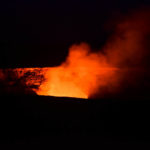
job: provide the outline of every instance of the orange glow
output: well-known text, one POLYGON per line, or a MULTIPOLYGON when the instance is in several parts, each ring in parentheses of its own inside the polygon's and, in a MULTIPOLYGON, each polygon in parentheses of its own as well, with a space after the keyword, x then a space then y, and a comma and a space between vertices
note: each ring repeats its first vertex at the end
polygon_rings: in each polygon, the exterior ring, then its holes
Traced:
POLYGON ((39 95, 48 95, 66 97, 88 98, 89 96, 95 92, 99 86, 105 86, 113 81, 112 78, 114 78, 114 74, 117 69, 107 64, 105 59, 100 53, 96 54, 97 53, 91 53, 89 48, 87 44, 82 44, 78 46, 76 45, 74 46, 70 49, 69 54, 65 62, 60 65, 61 66, 50 68, 43 68, 44 78, 45 76, 45 83, 44 81, 36 92, 39 95))
POLYGON ((78 45, 73 45, 69 50, 68 56, 65 61, 61 65, 56 67, 34 68, 25 68, 7 69, 4 71, 0 68, 0 82, 7 83, 4 87, 8 87, 11 85, 18 85, 18 81, 14 83, 17 79, 23 86, 23 91, 29 89, 33 91, 38 95, 44 95, 65 97, 88 98, 98 93, 98 95, 103 96, 110 94, 119 93, 119 90, 127 83, 126 88, 137 82, 135 70, 140 70, 140 68, 144 67, 145 56, 148 54, 145 44, 144 40, 150 32, 149 23, 149 19, 150 13, 139 12, 132 15, 121 23, 118 24, 116 28, 116 32, 101 50, 95 52, 90 48, 88 44, 83 43, 78 45), (10 75, 9 71, 14 73, 10 75), (9 76, 11 76, 11 81, 9 76))
POLYGON ((40 87, 33 89, 32 90, 37 93, 35 94, 42 95, 52 96, 65 97, 70 97, 83 98, 87 99, 92 94, 96 93, 99 88, 99 87, 103 87, 114 84, 112 83, 117 81, 116 80, 116 72, 118 69, 112 66, 107 63, 106 57, 100 53, 95 53, 91 52, 90 48, 87 44, 83 43, 81 44, 72 46, 69 51, 69 54, 65 62, 63 62, 60 66, 56 67, 38 68, 17 68, 12 71, 17 73, 18 78, 24 77, 25 75, 29 73, 30 75, 26 77, 25 83, 28 88, 31 85, 37 85, 40 87), (45 80, 41 81, 40 75, 43 75, 44 79, 45 80))

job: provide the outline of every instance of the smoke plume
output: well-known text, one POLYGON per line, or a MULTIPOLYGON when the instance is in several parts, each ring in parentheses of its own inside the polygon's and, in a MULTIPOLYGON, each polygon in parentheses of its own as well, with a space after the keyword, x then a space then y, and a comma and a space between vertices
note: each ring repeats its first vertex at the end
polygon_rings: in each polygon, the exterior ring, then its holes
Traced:
MULTIPOLYGON (((88 44, 84 43, 74 45, 70 47, 68 55, 65 62, 64 62, 59 66, 55 67, 39 68, 21 68, 0 70, 0 76, 1 88, 3 91, 11 91, 14 87, 22 87, 22 91, 29 93, 35 92, 36 94, 41 95, 62 96, 83 98, 96 97, 129 96, 135 96, 144 95, 148 94, 150 82, 149 77, 150 77, 149 66, 150 65, 149 61, 150 51, 149 53, 150 44, 149 46, 150 34, 150 11, 146 10, 142 10, 132 13, 127 16, 119 23, 116 26, 114 34, 111 36, 103 48, 96 52, 93 51, 88 44)), ((21 91, 18 88, 14 91, 21 91)))

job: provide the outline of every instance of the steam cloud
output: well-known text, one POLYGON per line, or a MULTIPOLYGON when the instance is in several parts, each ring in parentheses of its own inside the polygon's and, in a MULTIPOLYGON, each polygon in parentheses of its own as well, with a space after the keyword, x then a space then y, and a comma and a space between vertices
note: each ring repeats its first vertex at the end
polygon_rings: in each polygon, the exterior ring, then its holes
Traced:
POLYGON ((103 48, 97 52, 93 52, 88 44, 84 43, 77 45, 73 45, 69 50, 68 56, 65 61, 61 65, 57 67, 45 68, 30 68, 10 69, 0 70, 1 92, 7 92, 14 90, 18 92, 21 86, 24 93, 35 93, 39 95, 65 96, 86 98, 93 97, 122 96, 122 95, 126 96, 130 95, 131 96, 147 95, 149 91, 150 87, 149 88, 150 83, 149 58, 150 54, 149 50, 150 46, 149 44, 150 36, 150 11, 146 10, 141 10, 130 14, 121 21, 116 27, 115 34, 111 37, 103 48), (14 87, 20 87, 15 89, 14 87))

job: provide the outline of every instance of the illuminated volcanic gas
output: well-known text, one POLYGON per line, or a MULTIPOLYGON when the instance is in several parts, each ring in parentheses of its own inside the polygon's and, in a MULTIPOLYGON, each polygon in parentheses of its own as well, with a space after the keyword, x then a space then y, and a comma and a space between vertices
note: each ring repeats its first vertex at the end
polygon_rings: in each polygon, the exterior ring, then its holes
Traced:
POLYGON ((67 96, 72 97, 86 98, 99 88, 99 86, 105 86, 112 82, 112 80, 114 77, 115 72, 117 69, 107 63, 104 57, 101 56, 101 54, 92 53, 91 54, 90 49, 87 44, 82 44, 78 46, 76 45, 70 48, 69 55, 67 58, 67 60, 58 67, 50 68, 46 68, 43 70, 46 81, 42 84, 36 92, 41 95, 67 96))
POLYGON ((106 94, 118 92, 123 86, 120 84, 127 82, 129 87, 137 81, 137 76, 135 72, 139 71, 144 67, 143 60, 145 59, 145 55, 148 54, 146 49, 145 38, 149 33, 149 22, 148 20, 149 16, 147 12, 145 13, 141 12, 130 16, 128 19, 126 19, 121 23, 117 25, 116 32, 111 38, 104 48, 97 52, 93 52, 88 44, 82 43, 77 45, 73 45, 69 50, 69 52, 65 62, 64 62, 59 66, 55 67, 37 68, 27 68, 5 69, 0 69, 0 81, 4 84, 7 91, 11 90, 10 86, 11 87, 17 87, 19 85, 23 85, 23 91, 27 92, 32 91, 39 95, 48 95, 53 96, 68 97, 87 98, 97 93, 102 96, 106 94))
MULTIPOLYGON (((29 87, 39 95, 48 95, 55 96, 68 97, 89 98, 87 97, 97 91, 98 87, 103 86, 101 87, 106 86, 113 83, 115 78, 116 78, 116 74, 115 74, 118 69, 108 64, 106 58, 100 53, 92 53, 88 45, 83 43, 79 45, 75 45, 70 48, 69 54, 65 62, 61 64, 61 65, 57 67, 37 68, 27 68, 7 69, 7 74, 12 71, 15 74, 17 81, 19 80, 28 87, 29 87), (35 87, 37 86, 38 88, 35 87)), ((11 79, 13 80, 9 83, 9 86, 13 82, 14 82, 15 79, 11 79)))

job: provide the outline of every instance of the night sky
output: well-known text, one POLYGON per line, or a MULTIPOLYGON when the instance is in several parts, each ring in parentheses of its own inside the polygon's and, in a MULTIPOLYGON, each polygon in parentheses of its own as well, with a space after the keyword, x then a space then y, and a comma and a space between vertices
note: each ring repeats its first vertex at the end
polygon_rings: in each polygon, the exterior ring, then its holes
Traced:
POLYGON ((122 19, 122 16, 133 10, 143 6, 146 6, 150 4, 149 0, 142 1, 138 0, 128 0, 124 1, 120 0, 103 0, 99 1, 93 0, 73 0, 69 1, 65 0, 36 1, 26 0, 17 0, 15 1, 7 1, 3 2, 0 6, 0 47, 1 51, 0 58, 0 67, 3 68, 28 67, 36 67, 55 66, 60 64, 64 60, 68 53, 68 49, 72 44, 76 44, 82 42, 86 42, 90 44, 92 48, 96 50, 101 48, 105 43, 109 36, 113 33, 114 27, 118 20, 122 19))

